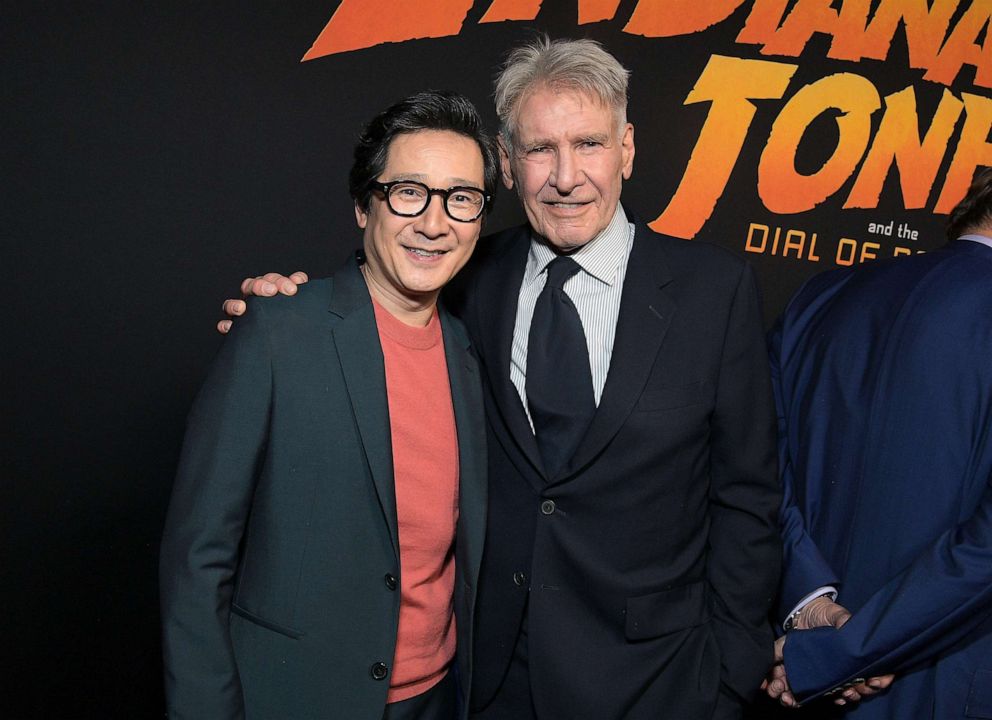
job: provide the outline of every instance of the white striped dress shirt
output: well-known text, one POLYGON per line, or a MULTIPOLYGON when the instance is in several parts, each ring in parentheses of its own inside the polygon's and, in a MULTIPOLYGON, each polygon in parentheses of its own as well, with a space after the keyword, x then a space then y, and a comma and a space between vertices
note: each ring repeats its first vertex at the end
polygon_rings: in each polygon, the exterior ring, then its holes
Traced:
MULTIPOLYGON (((610 223, 598 236, 570 255, 582 269, 566 281, 563 289, 575 305, 583 327, 589 355, 595 403, 598 407, 609 370, 625 274, 634 236, 634 226, 628 222, 623 210, 618 204, 616 213, 610 223)), ((558 255, 544 243, 533 237, 519 294, 510 365, 510 376, 530 421, 525 385, 529 332, 535 304, 547 280, 546 266, 558 255)))

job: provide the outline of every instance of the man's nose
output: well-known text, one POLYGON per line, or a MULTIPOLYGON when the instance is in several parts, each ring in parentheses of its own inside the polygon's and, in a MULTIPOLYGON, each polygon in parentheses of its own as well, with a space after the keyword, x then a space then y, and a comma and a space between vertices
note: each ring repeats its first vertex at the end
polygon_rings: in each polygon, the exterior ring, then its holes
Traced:
POLYGON ((426 209, 418 217, 418 222, 415 228, 421 234, 429 238, 434 238, 445 234, 448 229, 448 219, 444 204, 444 198, 438 194, 433 194, 429 197, 426 209))
POLYGON ((568 194, 578 185, 582 183, 582 172, 577 158, 571 150, 565 150, 557 153, 551 175, 549 177, 549 183, 561 194, 568 194))

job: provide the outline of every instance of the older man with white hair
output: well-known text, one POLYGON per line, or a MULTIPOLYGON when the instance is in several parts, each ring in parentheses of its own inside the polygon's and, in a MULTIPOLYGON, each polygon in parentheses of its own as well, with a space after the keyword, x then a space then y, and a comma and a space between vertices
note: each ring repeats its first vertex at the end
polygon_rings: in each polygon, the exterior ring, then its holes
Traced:
MULTIPOLYGON (((629 720, 665 717, 686 720, 739 717, 743 701, 755 693, 772 658, 772 634, 766 618, 778 578, 780 554, 773 404, 759 307, 752 272, 741 259, 717 247, 656 234, 619 204, 623 181, 631 177, 635 151, 633 126, 626 119, 628 71, 596 42, 539 39, 512 51, 496 82, 503 182, 517 192, 529 223, 488 238, 488 257, 466 272, 461 313, 484 367, 488 433, 490 505, 486 549, 479 583, 471 706, 478 719, 629 720)), ((269 276, 246 282, 247 291, 271 295, 285 279, 269 276)))

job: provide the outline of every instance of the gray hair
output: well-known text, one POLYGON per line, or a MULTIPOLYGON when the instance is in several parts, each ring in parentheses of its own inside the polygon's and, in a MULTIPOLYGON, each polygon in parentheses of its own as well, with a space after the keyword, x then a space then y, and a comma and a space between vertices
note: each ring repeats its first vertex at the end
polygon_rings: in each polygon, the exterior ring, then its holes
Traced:
POLYGON ((617 113, 618 129, 626 123, 627 92, 629 72, 596 41, 587 39, 571 40, 562 39, 552 40, 546 35, 510 51, 495 83, 495 106, 500 125, 500 132, 508 150, 512 150, 517 127, 517 112, 527 93, 542 87, 554 90, 568 90, 582 92, 592 96, 617 113))

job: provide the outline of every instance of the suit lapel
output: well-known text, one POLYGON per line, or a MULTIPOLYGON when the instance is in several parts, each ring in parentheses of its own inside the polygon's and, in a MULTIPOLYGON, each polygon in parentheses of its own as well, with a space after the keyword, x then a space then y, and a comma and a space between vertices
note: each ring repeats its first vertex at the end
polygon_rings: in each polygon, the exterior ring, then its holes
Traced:
POLYGON ((565 480, 593 460, 614 437, 636 404, 646 383, 677 306, 667 287, 673 280, 661 244, 645 225, 637 223, 623 288, 617 327, 608 375, 599 406, 587 432, 577 451, 556 480, 565 480))
MULTIPOLYGON (((515 443, 537 474, 543 474, 543 466, 536 441, 517 391, 510 378, 511 351, 520 289, 529 250, 529 230, 525 227, 517 230, 516 240, 506 253, 494 261, 494 266, 476 291, 479 323, 478 334, 482 343, 482 355, 486 360, 486 371, 494 402, 509 436, 500 440, 515 443)), ((533 483, 537 480, 533 473, 526 474, 533 483)))
POLYGON ((335 274, 329 311, 341 319, 332 329, 335 346, 368 464, 397 558, 399 553, 396 507, 384 362, 372 305, 368 290, 357 266, 351 264, 335 274))
POLYGON ((459 502, 458 547, 461 574, 474 586, 478 576, 485 533, 487 484, 483 404, 478 364, 468 351, 468 340, 461 326, 439 305, 439 309, 458 443, 459 469, 459 502), (464 566, 463 560, 468 562, 468 567, 464 566))

